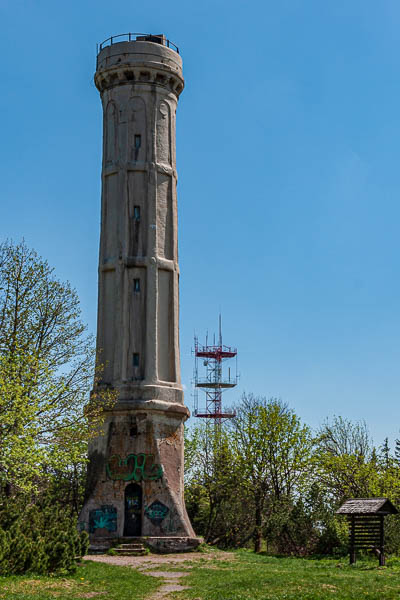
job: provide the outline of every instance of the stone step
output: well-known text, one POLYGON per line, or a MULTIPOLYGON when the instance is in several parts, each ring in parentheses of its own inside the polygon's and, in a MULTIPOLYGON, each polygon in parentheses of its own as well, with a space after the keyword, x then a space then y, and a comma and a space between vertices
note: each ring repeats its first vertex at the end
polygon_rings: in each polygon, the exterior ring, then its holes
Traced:
POLYGON ((114 548, 114 551, 119 555, 127 555, 125 556, 134 555, 142 555, 147 553, 146 549, 144 545, 140 542, 131 542, 129 543, 123 543, 114 548))
POLYGON ((113 548, 114 552, 118 555, 123 556, 141 556, 146 554, 146 552, 145 548, 137 549, 116 548, 113 548))

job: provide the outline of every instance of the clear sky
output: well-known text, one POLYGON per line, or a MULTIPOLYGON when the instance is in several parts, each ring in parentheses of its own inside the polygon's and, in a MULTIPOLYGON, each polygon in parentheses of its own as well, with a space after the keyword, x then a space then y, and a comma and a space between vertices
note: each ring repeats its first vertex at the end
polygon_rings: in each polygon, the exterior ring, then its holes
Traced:
POLYGON ((59 2, 47 0, 0 0, 1 54, 0 238, 23 238, 55 267, 57 275, 75 285, 81 299, 84 319, 94 333, 96 319, 102 119, 100 99, 93 82, 96 43, 114 34, 131 31, 163 33, 180 47, 187 85, 179 100, 177 137, 180 269, 181 273, 181 338, 182 376, 189 408, 193 359, 191 353, 194 330, 201 336, 216 329, 222 308, 224 341, 239 348, 240 387, 225 396, 229 405, 244 391, 282 398, 313 428, 333 413, 352 419, 365 419, 377 443, 399 436, 400 352, 399 204, 400 84, 400 5, 398 0, 309 0, 249 1, 220 0, 149 2, 90 0, 59 2))

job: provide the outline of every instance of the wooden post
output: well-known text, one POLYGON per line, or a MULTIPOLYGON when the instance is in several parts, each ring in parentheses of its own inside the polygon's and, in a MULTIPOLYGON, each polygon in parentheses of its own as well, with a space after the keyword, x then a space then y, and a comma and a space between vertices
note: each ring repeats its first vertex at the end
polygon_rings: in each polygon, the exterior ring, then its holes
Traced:
POLYGON ((384 517, 382 514, 380 517, 380 544, 379 565, 381 566, 385 566, 384 544, 384 517))
POLYGON ((351 522, 350 543, 350 564, 354 564, 356 562, 355 547, 355 517, 353 514, 351 517, 351 522))

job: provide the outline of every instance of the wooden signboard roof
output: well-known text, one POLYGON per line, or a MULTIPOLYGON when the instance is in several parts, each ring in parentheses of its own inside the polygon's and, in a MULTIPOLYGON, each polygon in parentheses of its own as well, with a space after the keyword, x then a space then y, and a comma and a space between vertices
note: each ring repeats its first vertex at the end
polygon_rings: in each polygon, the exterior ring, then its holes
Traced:
POLYGON ((350 499, 344 502, 336 512, 336 514, 351 515, 380 515, 397 514, 398 510, 393 505, 387 498, 358 498, 356 499, 350 499))

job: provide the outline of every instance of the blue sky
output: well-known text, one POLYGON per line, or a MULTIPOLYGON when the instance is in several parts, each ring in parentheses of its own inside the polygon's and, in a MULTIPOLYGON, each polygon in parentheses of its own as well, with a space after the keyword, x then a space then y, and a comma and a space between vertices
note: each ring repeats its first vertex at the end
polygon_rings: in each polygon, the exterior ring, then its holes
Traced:
POLYGON ((313 428, 333 413, 352 419, 365 419, 377 443, 399 436, 400 351, 399 208, 400 5, 396 0, 270 1, 135 2, 75 1, 69 2, 0 0, 1 59, 0 237, 23 238, 53 265, 59 278, 69 280, 78 290, 85 320, 94 333, 96 318, 102 121, 99 95, 93 83, 96 44, 113 34, 138 31, 164 33, 181 48, 186 86, 179 101, 177 138, 180 266, 181 270, 181 336, 182 376, 189 408, 193 334, 216 330, 221 309, 225 342, 239 347, 240 388, 225 395, 229 405, 245 391, 282 398, 313 428))

